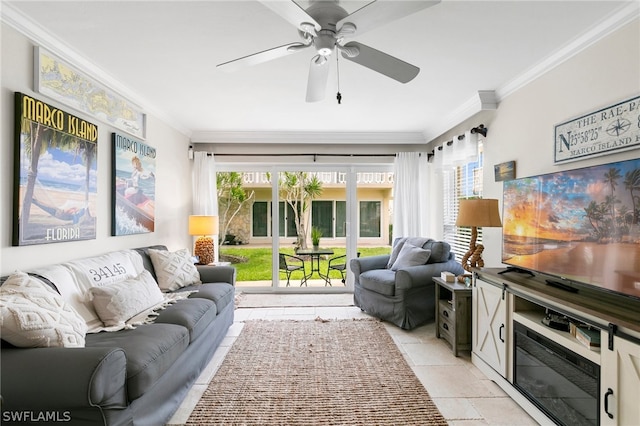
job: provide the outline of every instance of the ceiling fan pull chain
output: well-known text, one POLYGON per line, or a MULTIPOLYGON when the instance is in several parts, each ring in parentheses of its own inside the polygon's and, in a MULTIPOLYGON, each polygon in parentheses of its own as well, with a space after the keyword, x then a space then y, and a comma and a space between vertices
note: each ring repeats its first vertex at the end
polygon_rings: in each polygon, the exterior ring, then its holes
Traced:
POLYGON ((336 97, 339 105, 340 103, 341 105, 342 96, 340 92, 340 84, 339 65, 339 56, 340 55, 336 54, 336 58, 337 78, 337 93, 336 97))

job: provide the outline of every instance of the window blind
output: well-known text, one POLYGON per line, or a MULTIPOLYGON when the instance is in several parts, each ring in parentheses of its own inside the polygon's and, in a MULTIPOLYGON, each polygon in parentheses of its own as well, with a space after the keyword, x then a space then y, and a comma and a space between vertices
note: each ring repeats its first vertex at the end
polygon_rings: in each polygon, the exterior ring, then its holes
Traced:
MULTIPOLYGON (((478 142, 478 160, 473 162, 469 162, 463 165, 443 170, 443 201, 444 210, 443 214, 444 220, 444 240, 448 242, 451 246, 451 250, 455 253, 456 260, 460 261, 468 249, 471 236, 471 228, 467 227, 456 227, 455 224, 457 218, 459 206, 459 200, 466 198, 482 197, 483 173, 483 145, 481 139, 478 142)), ((482 228, 478 228, 478 234, 477 243, 482 243, 482 228)))

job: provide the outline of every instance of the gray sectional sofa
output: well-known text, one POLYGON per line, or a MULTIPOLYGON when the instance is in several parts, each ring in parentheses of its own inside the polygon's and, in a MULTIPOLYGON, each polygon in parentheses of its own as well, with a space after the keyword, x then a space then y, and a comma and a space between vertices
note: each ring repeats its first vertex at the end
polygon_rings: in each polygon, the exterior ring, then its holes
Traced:
MULTIPOLYGON (((1 424, 44 424, 59 421, 66 424, 143 425, 162 425, 171 417, 202 370, 209 362, 233 321, 235 272, 234 267, 212 266, 197 266, 202 284, 179 288, 178 292, 192 291, 188 297, 178 300, 161 310, 153 322, 114 331, 104 331, 86 334, 85 347, 54 347, 18 348, 3 339, 0 353, 1 371, 1 424)), ((156 273, 148 249, 167 250, 163 245, 134 249, 141 256, 144 267, 156 279, 156 273)), ((59 283, 48 282, 55 290, 59 283)), ((45 282, 51 280, 38 276, 45 282)))
POLYGON ((410 330, 435 318, 435 285, 432 279, 445 271, 459 275, 464 273, 462 266, 456 261, 448 243, 427 238, 404 238, 395 238, 391 254, 351 259, 350 266, 355 277, 354 286, 354 304, 369 314, 392 323, 403 329, 410 330))

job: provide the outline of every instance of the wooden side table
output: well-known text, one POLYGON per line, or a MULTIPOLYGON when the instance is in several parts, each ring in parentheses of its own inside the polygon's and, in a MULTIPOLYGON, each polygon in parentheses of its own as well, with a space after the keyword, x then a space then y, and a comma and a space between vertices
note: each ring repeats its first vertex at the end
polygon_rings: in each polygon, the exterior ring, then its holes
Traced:
POLYGON ((457 282, 448 283, 439 277, 434 277, 435 287, 436 311, 435 315, 436 337, 445 339, 451 345, 454 356, 458 357, 458 350, 471 350, 471 330, 472 290, 471 288, 457 282))

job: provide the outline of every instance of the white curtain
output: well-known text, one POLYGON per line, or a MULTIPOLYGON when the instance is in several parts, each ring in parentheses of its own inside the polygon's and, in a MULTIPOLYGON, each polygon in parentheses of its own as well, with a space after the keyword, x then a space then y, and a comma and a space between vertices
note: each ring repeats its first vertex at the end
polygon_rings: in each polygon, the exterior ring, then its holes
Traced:
POLYGON ((476 161, 478 156, 478 135, 468 131, 461 137, 457 137, 434 150, 434 166, 438 169, 448 169, 467 164, 467 163, 476 161))
POLYGON ((215 160, 213 155, 205 152, 194 152, 194 162, 192 183, 193 197, 193 214, 198 215, 218 215, 218 206, 216 181, 215 160))
POLYGON ((393 238, 400 237, 427 237, 429 216, 427 207, 428 203, 427 177, 428 167, 427 154, 416 152, 404 152, 396 154, 394 166, 393 238))
POLYGON ((478 135, 468 131, 461 137, 456 137, 452 140, 434 149, 434 158, 431 166, 435 177, 439 181, 439 188, 432 188, 433 193, 438 193, 432 207, 432 215, 434 222, 440 223, 440 229, 435 234, 437 239, 442 239, 447 241, 452 245, 452 249, 460 249, 464 252, 468 243, 470 234, 463 235, 454 225, 457 217, 460 194, 460 190, 464 182, 474 177, 464 172, 467 164, 478 161, 479 141, 478 135), (457 167, 463 168, 458 172, 457 167), (433 211, 435 207, 439 211, 433 211))
MULTIPOLYGON (((193 210, 191 214, 198 215, 209 215, 218 216, 218 208, 216 176, 214 155, 204 152, 194 152, 194 163, 192 179, 193 210)), ((218 261, 219 257, 218 242, 217 236, 214 236, 214 261, 218 261)))

